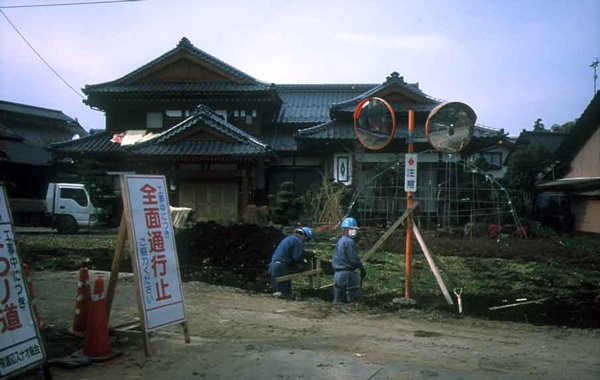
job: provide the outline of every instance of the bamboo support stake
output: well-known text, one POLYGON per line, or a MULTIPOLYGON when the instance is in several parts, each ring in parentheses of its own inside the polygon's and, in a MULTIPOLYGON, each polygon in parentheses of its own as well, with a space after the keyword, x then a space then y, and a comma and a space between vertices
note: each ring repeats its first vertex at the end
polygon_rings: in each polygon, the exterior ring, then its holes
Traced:
POLYGON ((418 206, 420 202, 414 201, 412 207, 408 209, 403 213, 401 217, 396 220, 396 221, 373 246, 365 255, 361 261, 366 262, 375 252, 389 237, 408 217, 418 206))
POLYGON ((425 256, 443 294, 447 301, 448 305, 454 305, 453 301, 434 262, 421 234, 417 226, 413 223, 412 228, 413 232, 418 241, 425 256))

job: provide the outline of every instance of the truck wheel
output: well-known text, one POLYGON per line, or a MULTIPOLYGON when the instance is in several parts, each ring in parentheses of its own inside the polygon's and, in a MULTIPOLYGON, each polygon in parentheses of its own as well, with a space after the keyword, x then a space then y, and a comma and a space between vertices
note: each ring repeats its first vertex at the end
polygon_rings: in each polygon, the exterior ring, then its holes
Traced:
POLYGON ((58 234, 73 234, 78 231, 79 227, 75 219, 71 216, 61 216, 57 219, 56 226, 58 234))

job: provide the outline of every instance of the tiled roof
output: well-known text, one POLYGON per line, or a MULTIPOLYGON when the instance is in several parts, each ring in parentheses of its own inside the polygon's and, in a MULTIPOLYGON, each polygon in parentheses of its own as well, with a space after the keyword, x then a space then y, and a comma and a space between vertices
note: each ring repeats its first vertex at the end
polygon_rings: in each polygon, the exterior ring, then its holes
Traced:
POLYGON ((257 84, 262 83, 247 74, 224 62, 196 47, 184 36, 175 48, 135 70, 124 76, 113 81, 92 85, 86 85, 82 92, 87 94, 101 90, 105 87, 124 84, 129 80, 135 77, 141 73, 159 64, 174 55, 182 51, 187 52, 201 59, 210 65, 216 67, 246 83, 253 83, 257 84))
POLYGON ((152 138, 139 143, 125 146, 111 142, 112 134, 107 132, 98 133, 90 136, 66 143, 56 144, 54 150, 64 153, 90 153, 94 154, 103 153, 119 153, 129 155, 185 156, 226 156, 249 155, 269 154, 270 149, 266 144, 223 120, 207 107, 200 105, 190 117, 179 124, 152 138), (198 122, 232 138, 235 142, 215 141, 178 141, 174 142, 170 140, 198 124, 198 122))
POLYGON ((34 116, 58 120, 64 121, 70 123, 77 123, 77 121, 70 117, 64 114, 62 111, 58 110, 43 108, 24 104, 16 103, 5 101, 0 100, 0 111, 17 113, 34 116))
POLYGON ((153 93, 158 92, 162 93, 175 92, 179 93, 183 92, 196 93, 201 92, 213 94, 218 93, 252 92, 261 91, 266 91, 273 88, 271 85, 263 83, 240 84, 231 82, 168 82, 164 83, 135 84, 127 85, 111 84, 94 90, 95 93, 131 93, 148 92, 153 93))
POLYGON ((76 140, 63 142, 63 143, 54 144, 52 148, 53 150, 66 153, 90 153, 94 154, 99 153, 115 153, 124 152, 127 150, 119 144, 114 143, 110 141, 113 135, 113 134, 107 131, 95 133, 90 135, 76 140))
POLYGON ((0 139, 5 140, 13 140, 22 141, 23 139, 22 137, 16 134, 10 130, 10 129, 0 122, 0 139))
POLYGON ((373 96, 386 89, 393 86, 398 86, 408 91, 408 93, 413 94, 415 98, 425 103, 429 103, 435 105, 439 104, 441 101, 432 97, 431 97, 420 90, 418 84, 412 84, 406 83, 402 77, 397 72, 393 72, 387 78, 385 82, 372 88, 365 92, 358 95, 353 98, 338 102, 332 105, 332 109, 343 111, 353 111, 355 106, 362 100, 371 96, 373 96))
POLYGON ((309 124, 322 123, 330 120, 330 108, 333 103, 340 102, 357 96, 377 86, 376 84, 325 84, 303 85, 285 84, 283 85, 276 85, 276 90, 283 102, 279 112, 276 117, 276 122, 288 124, 309 124))
POLYGON ((565 139, 559 147, 558 152, 562 157, 569 158, 574 157, 600 126, 600 90, 598 90, 582 114, 577 120, 571 132, 565 139))
POLYGON ((297 143, 296 139, 293 135, 289 133, 280 133, 269 136, 264 138, 274 152, 293 152, 297 150, 297 143))
POLYGON ((516 145, 533 144, 541 145, 545 147, 552 152, 557 152, 563 141, 567 138, 568 134, 564 133, 546 132, 523 131, 517 140, 516 145))
POLYGON ((144 155, 173 156, 226 156, 249 155, 259 155, 269 153, 265 148, 255 144, 241 144, 219 141, 183 141, 183 142, 163 144, 151 144, 132 149, 132 153, 144 155))
POLYGON ((189 118, 152 139, 147 141, 146 143, 151 143, 155 142, 159 144, 167 141, 177 135, 190 128, 199 122, 201 122, 236 140, 238 143, 255 145, 262 149, 266 149, 267 145, 258 139, 232 125, 220 117, 209 108, 203 105, 200 105, 189 118))
MULTIPOLYGON (((299 139, 344 140, 351 140, 356 139, 353 122, 350 120, 346 121, 334 120, 312 127, 298 130, 296 135, 299 139)), ((478 138, 497 136, 499 131, 491 128, 478 125, 475 125, 473 137, 478 138)), ((405 139, 408 135, 408 130, 407 123, 397 123, 395 132, 394 139, 405 139)), ((413 134, 414 138, 425 138, 426 135, 424 126, 416 126, 413 134)))

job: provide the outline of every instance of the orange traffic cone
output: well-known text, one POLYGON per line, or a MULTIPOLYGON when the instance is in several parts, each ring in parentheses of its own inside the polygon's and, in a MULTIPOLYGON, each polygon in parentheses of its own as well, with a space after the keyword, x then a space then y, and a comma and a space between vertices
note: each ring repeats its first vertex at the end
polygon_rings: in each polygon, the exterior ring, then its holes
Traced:
POLYGON ((94 288, 94 293, 92 297, 92 305, 85 338, 84 355, 93 359, 100 359, 109 358, 111 353, 108 328, 108 321, 106 311, 106 302, 104 290, 104 282, 102 278, 96 278, 94 288))
POLYGON ((87 326, 90 307, 90 285, 88 269, 86 268, 81 268, 79 273, 77 287, 77 292, 74 317, 72 326, 69 330, 70 333, 84 338, 87 326))
POLYGON ((27 264, 23 264, 23 267, 27 285, 29 293, 30 298, 30 302, 32 306, 32 310, 33 310, 37 326, 40 330, 45 327, 45 326, 41 319, 37 306, 36 298, 35 293, 32 282, 29 268, 27 264))

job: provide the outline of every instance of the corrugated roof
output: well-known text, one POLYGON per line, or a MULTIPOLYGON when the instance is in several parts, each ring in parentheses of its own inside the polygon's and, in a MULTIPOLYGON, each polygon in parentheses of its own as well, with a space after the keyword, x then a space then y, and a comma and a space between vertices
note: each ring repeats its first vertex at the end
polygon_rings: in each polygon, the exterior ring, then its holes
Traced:
POLYGON ((77 123, 76 120, 68 116, 59 110, 50 109, 28 105, 24 104, 16 103, 0 100, 0 111, 11 112, 28 115, 64 121, 70 123, 77 123))
POLYGON ((215 57, 196 47, 184 36, 175 48, 122 77, 118 79, 108 82, 92 85, 86 85, 83 91, 86 95, 103 89, 104 87, 124 84, 129 80, 159 64, 174 55, 180 52, 187 52, 203 60, 212 66, 220 69, 236 78, 248 83, 262 83, 251 76, 222 61, 215 57))
POLYGON ((296 85, 292 84, 284 84, 282 85, 276 85, 276 90, 283 102, 279 112, 276 118, 276 122, 287 124, 309 124, 322 123, 330 120, 330 106, 334 103, 353 98, 378 85, 375 84, 300 84, 296 85))

